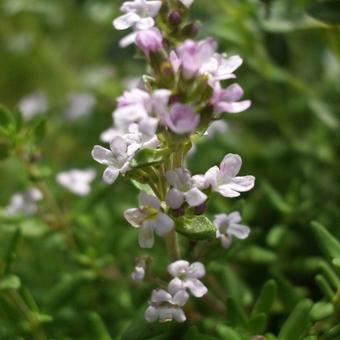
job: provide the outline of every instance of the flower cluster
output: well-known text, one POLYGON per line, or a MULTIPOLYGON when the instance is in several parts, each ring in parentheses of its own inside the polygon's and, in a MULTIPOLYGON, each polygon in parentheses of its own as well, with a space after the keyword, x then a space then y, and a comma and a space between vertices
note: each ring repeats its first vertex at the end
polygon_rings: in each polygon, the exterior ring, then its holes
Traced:
MULTIPOLYGON (((198 29, 197 23, 188 19, 192 0, 158 1, 154 0, 125 1, 121 7, 122 15, 113 21, 113 26, 119 30, 133 29, 131 33, 119 41, 122 47, 134 43, 145 58, 152 70, 151 74, 142 76, 141 86, 125 92, 117 100, 117 106, 112 115, 113 125, 101 134, 100 139, 110 147, 95 145, 91 156, 99 163, 105 165, 103 180, 109 184, 115 183, 119 175, 130 180, 140 189, 138 207, 125 210, 124 217, 138 232, 139 245, 143 248, 152 248, 155 243, 155 235, 165 239, 169 256, 174 262, 167 267, 172 279, 167 286, 153 291, 145 317, 148 322, 174 320, 181 322, 187 320, 183 308, 191 294, 199 298, 207 293, 207 288, 200 280, 205 274, 205 266, 199 262, 190 263, 181 259, 177 238, 179 233, 194 241, 214 237, 220 240, 224 248, 229 247, 233 238, 244 239, 249 235, 249 228, 240 224, 241 217, 238 212, 216 215, 212 223, 205 215, 214 191, 226 198, 234 198, 252 189, 255 183, 255 177, 239 175, 243 161, 238 154, 227 154, 218 166, 213 166, 203 174, 192 175, 185 165, 185 160, 198 137, 211 136, 214 130, 227 131, 222 122, 223 114, 243 112, 251 106, 250 100, 241 100, 243 93, 241 86, 232 81, 236 78, 235 71, 242 65, 242 60, 238 55, 230 56, 218 53, 218 44, 212 37, 197 42, 192 38, 198 29)), ((134 281, 147 280, 149 267, 144 260, 139 260, 131 276, 134 281)), ((87 191, 84 183, 82 190, 87 191)))

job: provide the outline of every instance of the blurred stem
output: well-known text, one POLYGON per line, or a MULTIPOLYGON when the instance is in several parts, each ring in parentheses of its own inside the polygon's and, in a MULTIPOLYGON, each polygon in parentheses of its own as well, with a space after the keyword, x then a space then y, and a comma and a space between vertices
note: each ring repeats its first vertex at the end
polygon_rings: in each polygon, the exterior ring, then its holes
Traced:
POLYGON ((173 262, 178 260, 181 258, 179 245, 178 242, 177 235, 175 230, 171 230, 166 236, 166 240, 167 252, 170 258, 173 262))
POLYGON ((23 315, 28 322, 32 328, 33 338, 37 340, 47 340, 47 338, 42 327, 41 326, 40 322, 33 314, 19 294, 15 291, 11 291, 3 298, 5 298, 10 301, 9 302, 14 304, 23 315))

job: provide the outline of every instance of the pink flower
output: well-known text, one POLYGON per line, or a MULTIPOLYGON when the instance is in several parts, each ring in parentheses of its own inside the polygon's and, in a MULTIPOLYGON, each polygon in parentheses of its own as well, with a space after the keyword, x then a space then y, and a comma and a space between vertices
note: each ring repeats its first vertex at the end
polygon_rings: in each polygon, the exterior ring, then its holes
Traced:
POLYGON ((247 110, 251 105, 251 100, 237 101, 242 97, 244 93, 242 88, 236 83, 231 85, 223 90, 219 82, 214 85, 214 90, 213 97, 211 101, 212 105, 214 106, 214 110, 215 114, 219 114, 224 112, 233 113, 237 113, 247 110))
POLYGON ((145 30, 139 31, 136 36, 136 40, 135 41, 138 48, 141 49, 146 56, 149 56, 150 52, 156 52, 162 49, 163 45, 163 38, 161 33, 158 28, 154 27, 151 28, 147 30, 145 30))
POLYGON ((203 65, 208 62, 215 52, 217 48, 217 44, 215 40, 211 38, 209 38, 202 41, 198 42, 191 40, 187 40, 175 50, 177 51, 170 54, 170 61, 175 72, 176 73, 181 66, 183 74, 185 78, 189 79, 195 76, 200 70, 203 65))
POLYGON ((184 134, 189 133, 196 129, 198 125, 200 120, 200 116, 194 112, 191 106, 178 103, 175 103, 171 108, 169 113, 163 116, 163 123, 170 128, 169 129, 175 133, 180 134, 184 134))

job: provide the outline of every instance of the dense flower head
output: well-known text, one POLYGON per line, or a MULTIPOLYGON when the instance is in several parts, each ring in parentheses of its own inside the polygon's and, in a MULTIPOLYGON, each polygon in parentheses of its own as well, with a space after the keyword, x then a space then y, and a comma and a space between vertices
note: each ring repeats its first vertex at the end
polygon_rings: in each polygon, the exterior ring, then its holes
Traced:
POLYGON ((152 195, 149 195, 142 191, 139 195, 139 208, 135 208, 129 209, 125 211, 124 215, 127 221, 134 227, 139 229, 139 243, 142 248, 152 248, 154 244, 154 231, 158 236, 163 236, 170 232, 174 228, 174 223, 172 219, 161 211, 161 203, 158 198, 152 195))
POLYGON ((249 236, 250 230, 247 226, 240 224, 241 220, 240 212, 233 212, 229 214, 219 214, 215 215, 213 223, 216 229, 216 237, 221 240, 221 243, 224 248, 228 248, 231 244, 233 237, 241 240, 245 239, 249 236))

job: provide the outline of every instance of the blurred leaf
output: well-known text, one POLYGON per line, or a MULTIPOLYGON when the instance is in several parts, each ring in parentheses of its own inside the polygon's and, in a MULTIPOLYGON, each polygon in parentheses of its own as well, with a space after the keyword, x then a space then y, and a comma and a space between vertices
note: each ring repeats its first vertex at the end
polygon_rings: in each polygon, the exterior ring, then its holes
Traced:
POLYGON ((10 147, 7 143, 1 142, 0 143, 0 161, 2 161, 8 158, 10 154, 10 147))
POLYGON ((325 296, 327 298, 331 301, 333 298, 335 294, 328 282, 325 278, 324 276, 319 274, 315 278, 316 282, 318 285, 321 291, 325 296))
POLYGON ((263 189, 266 194, 267 194, 270 201, 276 209, 277 208, 281 213, 286 214, 290 214, 292 210, 291 206, 287 203, 281 195, 269 182, 265 181, 262 184, 263 189))
POLYGON ((204 240, 209 239, 214 237, 216 233, 216 229, 212 223, 207 217, 203 216, 196 216, 192 217, 188 217, 180 218, 176 220, 176 231, 186 236, 191 239, 198 240, 204 240))
POLYGON ((35 123, 33 127, 33 134, 35 143, 38 145, 41 143, 45 136, 46 128, 46 118, 44 117, 39 117, 35 123))
POLYGON ((301 339, 306 333, 310 324, 310 313, 313 306, 313 302, 309 299, 305 299, 298 303, 283 325, 279 334, 278 337, 279 340, 284 340, 301 339))
POLYGON ((255 315, 250 318, 247 324, 247 329, 250 334, 253 335, 263 334, 264 330, 265 331, 267 323, 267 317, 265 313, 260 313, 255 315))
POLYGON ((309 101, 309 105, 310 107, 319 119, 329 128, 333 130, 337 130, 339 127, 339 121, 334 114, 326 104, 320 100, 314 98, 309 101))
POLYGON ((311 312, 311 317, 313 320, 318 321, 329 317, 333 314, 334 310, 334 306, 331 303, 327 302, 318 302, 314 304, 312 309, 311 312))
POLYGON ((187 331, 183 339, 184 340, 190 340, 194 339, 201 340, 216 340, 216 338, 209 335, 206 335, 199 332, 196 326, 193 326, 187 331))
POLYGON ((11 289, 15 290, 19 288, 21 284, 20 278, 18 276, 11 274, 9 274, 0 279, 0 290, 11 290, 11 289))
POLYGON ((11 122, 11 115, 8 109, 7 110, 4 106, 0 105, 0 128, 4 128, 6 130, 11 122))
POLYGON ((265 314, 269 313, 274 302, 276 297, 277 289, 277 285, 275 281, 273 280, 268 280, 264 285, 256 302, 253 310, 252 315, 255 315, 259 313, 265 313, 265 314))
POLYGON ((237 253, 235 257, 239 260, 240 260, 252 263, 269 264, 277 261, 277 257, 275 253, 270 250, 254 245, 253 246, 249 246, 245 247, 242 251, 237 253))
POLYGON ((233 325, 241 327, 245 326, 247 321, 245 311, 244 311, 241 303, 236 301, 232 297, 228 297, 227 302, 227 308, 230 321, 233 325))
POLYGON ((317 222, 312 222, 312 224, 311 225, 317 240, 320 246, 326 255, 327 255, 332 258, 336 258, 340 257, 340 242, 332 235, 328 232, 324 226, 317 222))
POLYGON ((91 327, 92 338, 98 340, 112 340, 112 339, 104 323, 101 318, 97 313, 93 312, 89 314, 89 318, 91 327))
POLYGON ((331 25, 336 25, 340 24, 340 2, 337 0, 326 0, 322 1, 317 1, 313 3, 308 7, 307 12, 309 15, 318 20, 331 25))
POLYGON ((221 339, 232 340, 243 340, 243 338, 237 331, 230 327, 225 325, 219 324, 216 329, 217 333, 223 338, 221 339))
POLYGON ((18 244, 18 242, 21 236, 21 229, 19 228, 17 228, 14 232, 12 237, 11 238, 7 249, 5 253, 4 260, 5 265, 4 268, 4 272, 5 274, 9 272, 10 270, 11 264, 15 256, 15 251, 18 244))

